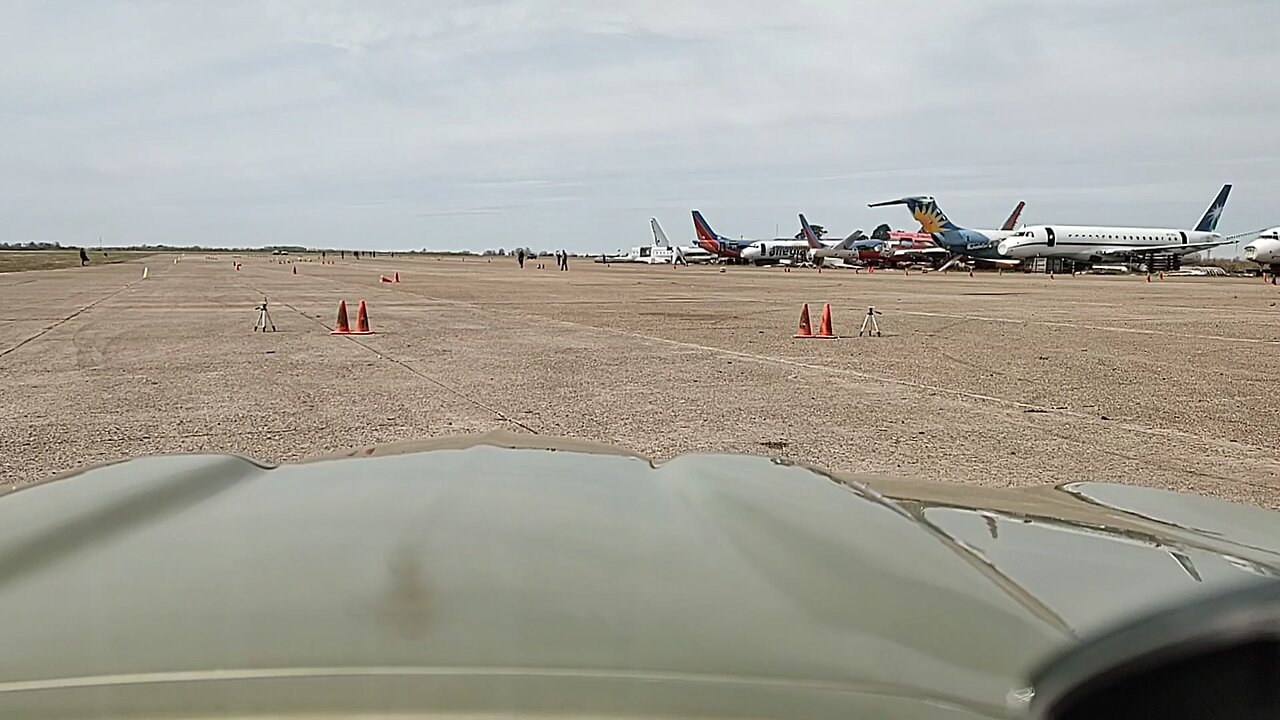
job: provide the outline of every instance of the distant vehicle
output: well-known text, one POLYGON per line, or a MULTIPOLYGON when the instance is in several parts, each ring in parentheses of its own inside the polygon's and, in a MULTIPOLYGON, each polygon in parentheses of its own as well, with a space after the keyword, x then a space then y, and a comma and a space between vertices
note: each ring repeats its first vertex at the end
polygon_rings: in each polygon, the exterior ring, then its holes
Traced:
POLYGON ((1046 225, 1027 226, 998 243, 998 252, 1005 257, 1020 259, 1038 257, 1071 259, 1078 262, 1091 263, 1120 259, 1147 262, 1148 268, 1155 257, 1184 255, 1234 242, 1240 235, 1223 238, 1216 229, 1232 186, 1226 183, 1196 224, 1189 230, 1157 228, 1106 226, 1046 225))
POLYGON ((1280 274, 1280 227, 1276 227, 1261 232, 1256 239, 1244 247, 1244 255, 1245 259, 1269 268, 1273 275, 1280 274))
POLYGON ((921 226, 922 231, 929 234, 935 243, 951 253, 950 258, 941 265, 943 269, 966 258, 1006 267, 1016 266, 1021 261, 1001 255, 997 248, 999 243, 1013 233, 1011 226, 1016 223, 1025 204, 1021 202, 1000 230, 977 230, 964 228, 955 224, 944 214, 932 196, 911 196, 894 200, 869 204, 869 208, 896 205, 906 205, 914 218, 921 226))

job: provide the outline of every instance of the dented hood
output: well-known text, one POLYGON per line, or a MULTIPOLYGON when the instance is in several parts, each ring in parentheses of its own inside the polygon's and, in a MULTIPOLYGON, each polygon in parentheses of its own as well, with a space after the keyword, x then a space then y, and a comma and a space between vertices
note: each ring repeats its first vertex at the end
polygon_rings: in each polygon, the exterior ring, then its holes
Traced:
POLYGON ((378 448, 273 469, 233 456, 156 456, 103 466, 0 496, 0 718, 420 714, 833 718, 1007 717, 1018 714, 1029 668, 1078 637, 1148 608, 1276 571, 1280 564, 1280 514, 1168 492, 1099 484, 1008 490, 837 476, 761 457, 694 454, 659 465, 626 453, 575 443, 501 435, 378 448))

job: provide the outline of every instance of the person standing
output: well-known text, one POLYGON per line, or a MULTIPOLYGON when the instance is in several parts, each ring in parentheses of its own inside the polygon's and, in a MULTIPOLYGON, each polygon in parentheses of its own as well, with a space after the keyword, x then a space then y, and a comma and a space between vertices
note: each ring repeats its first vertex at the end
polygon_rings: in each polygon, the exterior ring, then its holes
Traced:
POLYGON ((561 271, 568 271, 568 255, 567 250, 561 250, 561 271))
POLYGON ((89 261, 88 257, 84 248, 79 248, 79 257, 82 267, 87 265, 89 261))
POLYGON ((522 269, 524 265, 525 259, 524 249, 520 248, 516 250, 516 255, 518 266, 522 269))

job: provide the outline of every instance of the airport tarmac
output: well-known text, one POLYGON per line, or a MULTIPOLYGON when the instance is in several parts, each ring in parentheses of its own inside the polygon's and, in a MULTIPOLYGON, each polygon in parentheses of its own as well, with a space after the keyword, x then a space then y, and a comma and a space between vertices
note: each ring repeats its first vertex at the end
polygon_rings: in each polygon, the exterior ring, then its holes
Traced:
POLYGON ((889 273, 702 267, 603 266, 576 258, 567 273, 503 258, 349 258, 332 265, 247 254, 236 272, 231 257, 187 255, 177 264, 162 254, 120 265, 0 274, 0 374, 6 379, 0 425, 0 481, 28 482, 80 466, 154 452, 235 452, 274 463, 376 443, 496 429, 582 438, 624 446, 659 460, 694 451, 768 454, 838 470, 1001 487, 1088 480, 1148 485, 1280 508, 1280 290, 1255 279, 1111 277, 889 273), (816 326, 823 302, 831 302, 839 341, 792 340, 801 302, 809 302, 816 326), (374 336, 330 337, 338 300, 347 300, 353 322, 359 299, 368 301, 374 336), (266 296, 278 333, 254 334, 255 307, 266 296), (868 306, 881 310, 881 338, 855 337, 868 306), (401 284, 378 282, 399 270, 401 284))

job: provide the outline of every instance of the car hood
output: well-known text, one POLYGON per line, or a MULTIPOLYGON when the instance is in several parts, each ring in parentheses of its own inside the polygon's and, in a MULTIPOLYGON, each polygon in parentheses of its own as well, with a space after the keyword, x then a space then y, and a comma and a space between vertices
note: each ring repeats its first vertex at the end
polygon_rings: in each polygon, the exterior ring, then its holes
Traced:
POLYGON ((183 715, 463 713, 713 717, 1006 717, 1020 713, 1028 669, 1079 636, 1159 605, 1280 569, 1280 514, 1171 492, 1093 483, 1011 490, 837 475, 758 456, 691 455, 658 465, 621 451, 573 442, 499 434, 375 448, 272 468, 235 456, 154 456, 93 468, 0 496, 0 718, 183 715))

